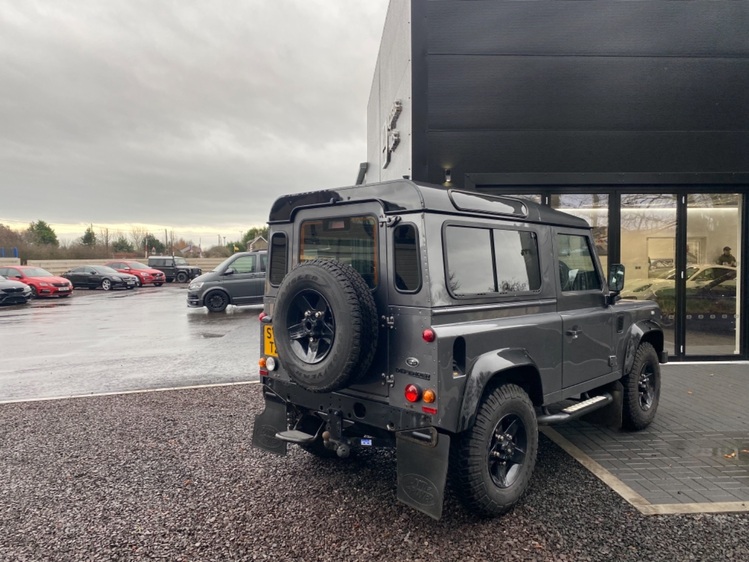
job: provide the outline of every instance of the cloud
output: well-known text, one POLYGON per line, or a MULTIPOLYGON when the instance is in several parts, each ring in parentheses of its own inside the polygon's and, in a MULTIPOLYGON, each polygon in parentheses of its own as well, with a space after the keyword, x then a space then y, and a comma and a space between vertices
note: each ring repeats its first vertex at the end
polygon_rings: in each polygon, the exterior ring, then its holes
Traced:
POLYGON ((283 193, 352 184, 360 162, 366 159, 366 106, 388 0, 136 1, 7 1, 0 2, 0 83, 5 91, 0 99, 0 189, 20 195, 4 200, 0 217, 27 222, 40 219, 55 223, 149 223, 173 226, 255 225, 264 223, 272 201, 283 193))

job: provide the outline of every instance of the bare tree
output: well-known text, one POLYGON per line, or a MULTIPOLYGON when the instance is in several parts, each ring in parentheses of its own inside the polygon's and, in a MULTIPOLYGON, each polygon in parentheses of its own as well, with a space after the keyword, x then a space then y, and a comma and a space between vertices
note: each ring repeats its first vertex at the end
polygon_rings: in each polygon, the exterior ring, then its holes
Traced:
POLYGON ((144 250, 144 242, 148 233, 147 229, 143 228, 144 227, 132 226, 130 233, 130 238, 133 244, 133 248, 137 251, 144 250))

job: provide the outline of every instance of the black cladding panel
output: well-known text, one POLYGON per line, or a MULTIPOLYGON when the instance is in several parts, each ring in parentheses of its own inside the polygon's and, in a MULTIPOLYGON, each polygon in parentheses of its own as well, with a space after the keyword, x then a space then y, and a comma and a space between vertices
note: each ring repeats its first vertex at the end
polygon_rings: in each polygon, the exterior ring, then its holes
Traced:
POLYGON ((414 53, 424 53, 414 59, 414 92, 423 92, 424 123, 413 123, 414 160, 428 163, 424 168, 414 168, 414 178, 432 182, 444 180, 444 168, 451 168, 454 185, 460 186, 465 173, 646 173, 667 183, 673 173, 745 173, 749 167, 749 2, 725 0, 703 1, 597 1, 412 0, 412 21, 424 30, 413 34, 423 42, 414 46, 414 53))

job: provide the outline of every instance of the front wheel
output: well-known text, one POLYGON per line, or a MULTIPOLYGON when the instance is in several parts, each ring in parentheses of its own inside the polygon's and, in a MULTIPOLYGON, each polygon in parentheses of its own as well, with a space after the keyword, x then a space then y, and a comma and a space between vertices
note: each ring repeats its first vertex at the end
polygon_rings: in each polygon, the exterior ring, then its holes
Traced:
POLYGON ((497 387, 482 399, 474 425, 462 435, 457 445, 454 470, 456 484, 462 500, 471 510, 486 516, 499 516, 510 510, 521 497, 528 487, 535 464, 538 446, 538 428, 534 408, 526 392, 516 384, 506 384, 497 387))
POLYGON ((229 299, 227 295, 220 291, 213 291, 204 298, 205 305, 210 312, 217 313, 223 312, 227 307, 229 303, 229 299))
POLYGON ((101 287, 104 291, 108 291, 111 290, 112 286, 112 282, 108 279, 103 279, 101 282, 101 287))
POLYGON ((650 343, 641 343, 637 350, 631 370, 622 380, 624 389, 623 412, 623 424, 626 429, 639 430, 646 428, 653 420, 659 404, 661 381, 660 366, 657 353, 650 343))
POLYGON ((176 277, 177 282, 182 283, 186 283, 188 280, 188 275, 184 272, 179 272, 176 277))
POLYGON ((34 298, 38 298, 38 292, 35 286, 31 285, 30 284, 31 292, 31 297, 34 298))

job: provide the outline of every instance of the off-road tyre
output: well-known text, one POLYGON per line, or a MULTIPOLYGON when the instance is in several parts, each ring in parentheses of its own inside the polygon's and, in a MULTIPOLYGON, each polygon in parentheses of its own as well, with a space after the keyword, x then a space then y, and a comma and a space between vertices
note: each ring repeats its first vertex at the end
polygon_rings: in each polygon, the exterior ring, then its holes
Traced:
POLYGON ((505 384, 488 391, 480 404, 474 425, 460 436, 452 450, 451 479, 461 500, 469 510, 483 516, 494 517, 508 512, 517 503, 528 488, 536 460, 538 445, 538 427, 533 404, 525 391, 515 384, 505 384))
POLYGON ((629 372, 621 381, 624 387, 623 406, 623 428, 631 430, 640 430, 646 428, 654 419, 659 403, 661 384, 660 366, 657 353, 651 343, 643 342, 638 346, 632 367, 629 372))
POLYGON ((225 311, 229 303, 229 296, 220 290, 213 290, 204 297, 204 303, 209 312, 218 313, 225 311))
POLYGON ((278 290, 273 318, 274 335, 280 358, 289 375, 298 384, 311 392, 329 392, 349 386, 358 376, 366 373, 371 363, 373 352, 362 347, 376 346, 377 334, 376 307, 373 299, 361 276, 349 266, 336 261, 317 259, 300 263, 286 275, 278 290))
POLYGON ((179 271, 176 275, 176 281, 179 283, 186 283, 188 280, 188 274, 185 272, 179 271))

